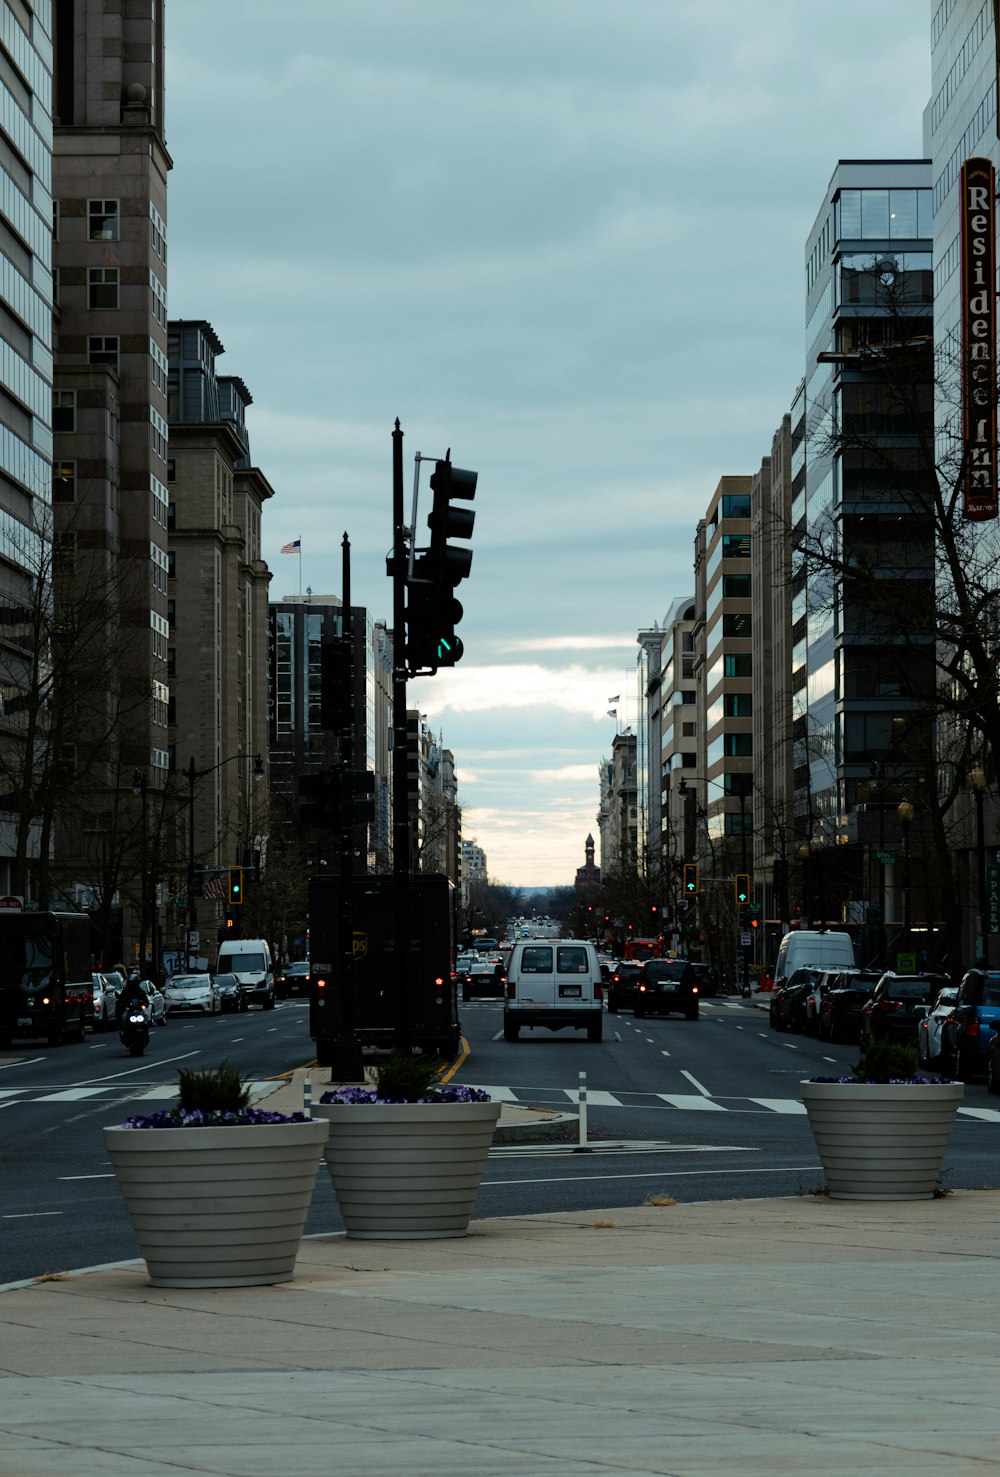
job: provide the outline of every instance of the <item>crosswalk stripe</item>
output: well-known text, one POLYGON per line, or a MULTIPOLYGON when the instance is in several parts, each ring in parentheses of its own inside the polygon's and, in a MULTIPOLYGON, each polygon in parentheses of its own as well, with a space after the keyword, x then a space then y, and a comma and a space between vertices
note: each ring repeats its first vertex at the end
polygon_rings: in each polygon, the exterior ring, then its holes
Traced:
POLYGON ((654 1095, 659 1099, 670 1104, 678 1109, 700 1111, 727 1111, 722 1105, 709 1098, 692 1094, 688 1095, 659 1093, 654 1095))
POLYGON ((791 1100, 767 1098, 752 1098, 749 1100, 775 1113, 794 1114, 804 1114, 806 1110, 804 1104, 796 1100, 791 1100))
POLYGON ((961 1115, 988 1122, 1000 1122, 1000 1110, 987 1108, 960 1107, 957 1111, 961 1115))
MULTIPOLYGON (((620 1099, 608 1092, 592 1089, 588 1087, 586 1097, 588 1106, 617 1107, 625 1106, 620 1099)), ((579 1089, 561 1089, 572 1103, 579 1102, 579 1089)))
POLYGON ((67 1089, 40 1096, 34 1101, 75 1101, 100 1095, 106 1090, 100 1087, 92 1087, 90 1088, 79 1088, 67 1089))
POLYGON ((510 1087, 479 1084, 464 1084, 486 1093, 495 1101, 514 1103, 519 1102, 516 1094, 510 1087))

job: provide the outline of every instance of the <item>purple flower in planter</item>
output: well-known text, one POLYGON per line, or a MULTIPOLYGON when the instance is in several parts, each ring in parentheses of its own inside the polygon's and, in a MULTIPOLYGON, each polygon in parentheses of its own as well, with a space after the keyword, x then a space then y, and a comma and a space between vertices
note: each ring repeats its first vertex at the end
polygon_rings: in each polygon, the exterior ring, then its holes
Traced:
POLYGON ((301 1112, 288 1115, 257 1108, 244 1108, 233 1111, 216 1110, 210 1111, 195 1110, 186 1112, 176 1107, 130 1118, 120 1126, 129 1129, 235 1126, 299 1123, 311 1121, 301 1112))
POLYGON ((399 1104, 411 1102, 428 1103, 456 1103, 491 1102, 489 1094, 479 1089, 456 1085, 444 1087, 437 1091, 431 1091, 417 1098, 408 1098, 379 1095, 374 1089, 347 1087, 325 1092, 320 1099, 320 1103, 363 1104, 383 1103, 388 1104, 399 1104))
POLYGON ((952 1085, 952 1080, 947 1078, 923 1076, 892 1078, 886 1080, 870 1078, 861 1078, 854 1075, 833 1077, 829 1076, 818 1076, 807 1080, 813 1083, 838 1083, 856 1085, 922 1085, 931 1086, 952 1085))

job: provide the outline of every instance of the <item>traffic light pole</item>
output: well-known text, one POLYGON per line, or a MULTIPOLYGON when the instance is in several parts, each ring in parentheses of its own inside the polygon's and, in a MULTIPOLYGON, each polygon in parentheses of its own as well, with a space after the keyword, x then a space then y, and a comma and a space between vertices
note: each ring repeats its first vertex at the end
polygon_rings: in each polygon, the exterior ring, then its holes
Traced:
POLYGON ((407 677, 406 626, 406 590, 407 558, 403 474, 403 434, 397 417, 392 435, 393 449, 393 711, 392 813, 394 897, 394 966, 395 1042, 399 1050, 408 1052, 411 1048, 408 969, 410 949, 410 833, 408 783, 406 683, 407 677))
MULTIPOLYGON (((340 929, 341 958, 339 962, 340 997, 339 1028, 333 1044, 331 1071, 331 1082, 364 1083, 364 1068, 362 1054, 354 1029, 353 964, 353 866, 354 816, 349 786, 342 784, 340 826, 340 929)), ((345 531, 342 543, 342 600, 341 637, 349 654, 349 672, 353 674, 353 624, 351 598, 350 542, 345 531)), ((353 764, 354 710, 354 682, 349 681, 350 700, 343 708, 339 760, 342 777, 353 764)))

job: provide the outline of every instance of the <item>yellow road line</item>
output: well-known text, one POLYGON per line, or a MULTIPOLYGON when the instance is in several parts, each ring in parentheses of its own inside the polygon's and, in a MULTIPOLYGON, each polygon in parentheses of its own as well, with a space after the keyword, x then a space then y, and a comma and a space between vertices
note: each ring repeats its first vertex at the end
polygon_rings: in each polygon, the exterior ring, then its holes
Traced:
POLYGON ((461 1036, 461 1053, 454 1063, 437 1079, 442 1086, 450 1081, 450 1080, 464 1063, 471 1053, 467 1040, 461 1036))

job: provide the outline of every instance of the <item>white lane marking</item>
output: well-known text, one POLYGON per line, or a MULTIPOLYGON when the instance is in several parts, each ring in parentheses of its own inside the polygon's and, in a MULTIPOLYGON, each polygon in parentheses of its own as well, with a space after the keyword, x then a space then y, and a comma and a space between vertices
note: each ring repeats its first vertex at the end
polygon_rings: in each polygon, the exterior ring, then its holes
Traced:
POLYGON ((1000 1121, 1000 1110, 985 1108, 979 1108, 961 1107, 956 1111, 964 1116, 989 1122, 996 1122, 1000 1121))
POLYGON ((29 1065, 46 1060, 44 1056, 30 1059, 19 1059, 6 1063, 2 1066, 0 1066, 0 1070, 5 1070, 16 1067, 29 1065))
POLYGON ((836 1059, 829 1057, 825 1056, 821 1058, 824 1061, 836 1064, 836 1059))
POLYGON ((93 1179, 114 1178, 114 1173, 99 1173, 97 1174, 66 1176, 57 1177, 59 1181, 90 1180, 93 1179))
POLYGON ((119 1078, 128 1077, 140 1072, 147 1072, 178 1061, 187 1059, 200 1053, 196 1050, 165 1059, 161 1058, 150 1061, 143 1066, 117 1073, 107 1075, 96 1079, 92 1078, 73 1085, 84 1086, 96 1082, 101 1084, 113 1081, 119 1078))
POLYGON ((661 1048, 661 1054, 666 1057, 668 1057, 672 1054, 668 1051, 661 1048))
POLYGON ((48 1216, 60 1216, 64 1213, 58 1210, 53 1212, 41 1212, 27 1213, 7 1214, 0 1216, 0 1219, 37 1218, 48 1216))
POLYGON ((655 1044, 654 1039, 652 1038, 645 1038, 646 1042, 649 1044, 655 1044))
POLYGON ((614 1033, 614 1040, 620 1044, 622 1039, 620 1033, 616 1030, 614 1033))
POLYGON ((247 1038, 231 1038, 231 1043, 234 1044, 242 1042, 247 1038))
POLYGON ((502 1039, 503 1035, 503 1031, 501 1030, 494 1034, 491 1040, 496 1042, 502 1039))
MULTIPOLYGON (((745 1167, 721 1169, 695 1169, 688 1171, 661 1171, 657 1173, 627 1173, 603 1175, 540 1177, 518 1180, 502 1179, 482 1182, 484 1187, 500 1187, 537 1184, 557 1184, 577 1181, 684 1178, 708 1175, 724 1175, 745 1174, 745 1167)), ((782 1174, 801 1172, 818 1172, 821 1167, 818 1162, 807 1166, 789 1166, 785 1168, 760 1168, 754 1171, 755 1174, 765 1173, 782 1174)))
POLYGON ((515 1092, 509 1087, 486 1085, 478 1083, 463 1083, 462 1086, 469 1086, 488 1093, 496 1101, 516 1103, 518 1099, 515 1092))
POLYGON ((695 1079, 691 1073, 682 1068, 682 1075, 694 1086, 697 1091, 707 1098, 712 1096, 707 1089, 695 1079))
POLYGON ((688 1095, 657 1093, 657 1098, 677 1108, 698 1111, 727 1111, 722 1105, 707 1097, 688 1095))
POLYGON ((786 1049, 797 1050, 799 1049, 797 1045, 790 1043, 784 1042, 786 1043, 782 1043, 786 1049))
POLYGON ((793 1114, 805 1114, 806 1110, 804 1104, 796 1100, 765 1098, 753 1098, 749 1100, 776 1113, 793 1114))

